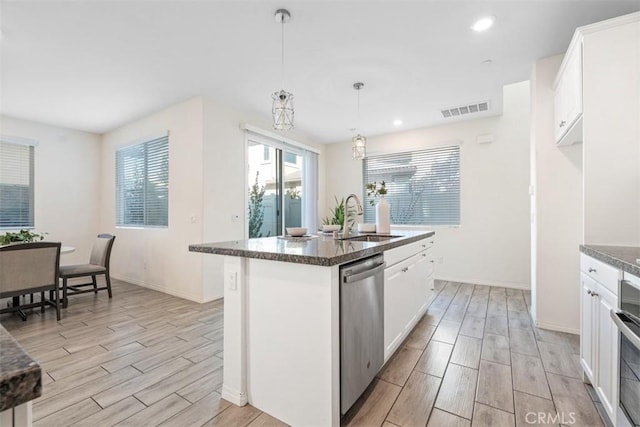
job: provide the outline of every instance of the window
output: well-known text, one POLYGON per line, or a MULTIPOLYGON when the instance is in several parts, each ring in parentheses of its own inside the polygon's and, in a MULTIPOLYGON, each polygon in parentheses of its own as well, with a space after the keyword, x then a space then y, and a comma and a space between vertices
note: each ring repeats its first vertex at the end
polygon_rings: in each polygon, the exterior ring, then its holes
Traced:
MULTIPOLYGON (((437 225, 456 226, 460 225, 460 154, 459 145, 411 152, 372 156, 365 159, 363 167, 364 183, 385 181, 387 191, 386 197, 391 206, 391 224, 437 225)), ((365 222, 375 222, 375 207, 366 202, 365 211, 365 222)), ((367 196, 365 191, 364 198, 370 201, 374 199, 367 196)))
POLYGON ((0 141, 0 228, 18 228, 34 226, 34 147, 31 145, 17 144, 4 141, 0 141))
POLYGON ((168 221, 169 151, 168 136, 152 140, 120 149, 116 151, 116 225, 127 226, 168 227, 168 221))

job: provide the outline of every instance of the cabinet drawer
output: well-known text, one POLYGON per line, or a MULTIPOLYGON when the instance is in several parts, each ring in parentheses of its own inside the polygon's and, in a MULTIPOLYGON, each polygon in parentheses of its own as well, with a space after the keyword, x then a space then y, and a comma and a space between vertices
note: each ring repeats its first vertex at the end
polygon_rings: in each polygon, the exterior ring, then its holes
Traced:
POLYGON ((616 296, 618 293, 618 282, 620 278, 620 273, 618 269, 584 254, 581 254, 581 271, 585 274, 606 287, 610 291, 616 296))
POLYGON ((432 236, 406 245, 391 249, 384 252, 384 257, 388 267, 389 267, 418 253, 433 246, 435 241, 434 237, 432 236))

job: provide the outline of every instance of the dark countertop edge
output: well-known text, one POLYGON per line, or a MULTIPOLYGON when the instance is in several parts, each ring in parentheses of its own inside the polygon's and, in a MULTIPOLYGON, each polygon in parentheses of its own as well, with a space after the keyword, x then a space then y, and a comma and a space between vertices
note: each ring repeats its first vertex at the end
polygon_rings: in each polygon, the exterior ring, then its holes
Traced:
POLYGON ((349 253, 330 257, 322 257, 306 255, 292 254, 282 254, 270 252, 264 252, 231 248, 216 248, 203 245, 189 245, 189 251, 194 252, 259 259, 263 259, 271 261, 290 262, 301 264, 305 264, 323 266, 332 266, 341 264, 386 251, 401 246, 421 240, 435 235, 435 231, 429 231, 420 234, 404 237, 395 241, 389 242, 382 242, 375 246, 366 248, 349 253))
MULTIPOLYGON (((580 251, 585 254, 590 256, 598 260, 611 265, 633 275, 640 277, 640 265, 630 263, 611 254, 606 250, 617 247, 612 246, 596 245, 580 245, 580 251)), ((618 247, 622 249, 626 247, 618 247)))
POLYGON ((40 397, 42 393, 42 373, 40 365, 34 360, 29 355, 8 331, 0 325, 0 343, 3 362, 0 365, 0 398, 0 411, 12 408, 40 397))

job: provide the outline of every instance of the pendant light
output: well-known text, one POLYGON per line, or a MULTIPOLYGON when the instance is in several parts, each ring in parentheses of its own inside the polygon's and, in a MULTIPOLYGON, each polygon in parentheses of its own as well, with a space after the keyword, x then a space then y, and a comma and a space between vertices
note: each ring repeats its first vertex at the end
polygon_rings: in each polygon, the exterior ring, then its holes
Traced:
POLYGON ((353 84, 354 89, 357 91, 357 105, 358 109, 357 124, 357 135, 352 138, 352 156, 354 160, 361 160, 365 158, 366 154, 366 137, 360 135, 360 91, 364 85, 361 81, 353 84))
POLYGON ((281 53, 282 89, 273 93, 272 98, 273 102, 272 106, 273 128, 277 130, 291 130, 294 126, 294 108, 293 101, 294 95, 284 90, 284 24, 290 21, 291 16, 288 10, 284 9, 278 9, 275 13, 275 20, 281 24, 281 53))

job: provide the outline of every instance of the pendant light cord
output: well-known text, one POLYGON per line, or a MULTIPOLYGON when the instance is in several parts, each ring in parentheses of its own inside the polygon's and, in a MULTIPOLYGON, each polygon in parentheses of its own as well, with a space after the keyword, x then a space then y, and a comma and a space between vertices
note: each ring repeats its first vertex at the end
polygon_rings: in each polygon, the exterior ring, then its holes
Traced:
POLYGON ((284 89, 285 72, 284 69, 285 62, 284 57, 284 48, 285 50, 284 41, 284 26, 285 20, 284 13, 281 18, 281 62, 282 78, 281 87, 283 91, 284 89))
POLYGON ((357 134, 361 133, 360 132, 360 87, 358 87, 357 92, 357 134))

